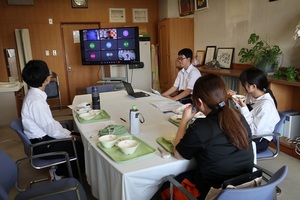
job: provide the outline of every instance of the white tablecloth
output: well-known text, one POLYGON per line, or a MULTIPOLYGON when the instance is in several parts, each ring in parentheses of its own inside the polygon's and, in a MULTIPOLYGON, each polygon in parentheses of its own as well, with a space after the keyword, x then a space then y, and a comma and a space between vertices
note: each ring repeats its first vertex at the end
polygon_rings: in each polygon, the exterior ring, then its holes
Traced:
MULTIPOLYGON (((121 199, 134 200, 132 199, 146 200, 150 199, 159 188, 164 181, 164 177, 171 174, 176 175, 187 170, 192 168, 195 164, 191 161, 183 160, 178 160, 173 157, 167 159, 163 159, 158 150, 153 154, 127 161, 123 163, 118 163, 114 161, 99 148, 97 146, 98 139, 97 132, 110 124, 116 124, 125 125, 129 129, 129 111, 132 105, 136 105, 140 112, 145 117, 145 123, 141 124, 140 128, 141 132, 138 137, 156 149, 159 145, 155 142, 157 138, 168 132, 177 132, 177 127, 167 121, 171 114, 164 114, 149 103, 161 100, 168 101, 166 98, 150 93, 150 97, 138 98, 129 97, 125 91, 118 91, 116 92, 100 93, 101 110, 102 108, 111 116, 111 120, 86 124, 80 123, 75 116, 73 111, 76 124, 81 134, 85 149, 85 159, 87 180, 91 187, 92 193, 96 198, 105 200, 112 199, 118 200, 121 199), (122 121, 120 118, 126 119, 126 122, 122 121)), ((83 102, 91 102, 91 94, 85 95, 76 95, 73 101, 73 107, 83 102)))

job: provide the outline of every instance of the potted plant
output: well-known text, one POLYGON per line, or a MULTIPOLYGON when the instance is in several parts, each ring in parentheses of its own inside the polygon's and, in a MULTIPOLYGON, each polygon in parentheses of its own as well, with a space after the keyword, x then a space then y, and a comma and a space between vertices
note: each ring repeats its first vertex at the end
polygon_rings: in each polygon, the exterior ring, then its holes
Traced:
POLYGON ((279 47, 280 46, 274 45, 270 45, 265 41, 260 38, 260 36, 255 33, 252 33, 249 38, 248 40, 248 44, 253 44, 255 45, 251 48, 243 48, 240 50, 238 55, 241 56, 240 61, 242 63, 249 61, 255 66, 261 69, 266 72, 274 72, 278 67, 278 57, 282 52, 279 47))
POLYGON ((290 81, 292 82, 296 81, 296 79, 299 73, 295 67, 294 66, 290 66, 287 68, 279 68, 276 72, 275 70, 274 76, 275 78, 280 79, 287 79, 285 80, 290 81))

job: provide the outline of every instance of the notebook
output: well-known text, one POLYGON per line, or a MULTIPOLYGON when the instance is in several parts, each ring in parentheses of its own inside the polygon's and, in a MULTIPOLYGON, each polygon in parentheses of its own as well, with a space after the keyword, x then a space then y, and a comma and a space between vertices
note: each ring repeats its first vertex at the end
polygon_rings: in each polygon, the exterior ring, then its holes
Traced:
POLYGON ((132 96, 136 98, 146 97, 150 96, 149 94, 142 92, 134 92, 134 91, 131 84, 127 82, 123 81, 122 81, 125 88, 128 94, 128 95, 132 96))

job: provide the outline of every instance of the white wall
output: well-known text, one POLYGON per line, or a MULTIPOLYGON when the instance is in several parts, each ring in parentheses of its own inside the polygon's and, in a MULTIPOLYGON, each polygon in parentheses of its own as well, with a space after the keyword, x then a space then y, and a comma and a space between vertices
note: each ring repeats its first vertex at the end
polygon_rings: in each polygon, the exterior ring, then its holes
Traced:
MULTIPOLYGON (((254 32, 261 36, 265 40, 269 43, 278 45, 283 52, 283 60, 282 67, 293 66, 300 67, 300 41, 296 44, 293 38, 295 27, 300 20, 300 0, 278 0, 274 2, 269 2, 269 0, 208 0, 208 9, 194 12, 194 14, 186 17, 194 17, 195 25, 195 36, 195 50, 205 50, 206 46, 214 45, 218 47, 235 47, 234 63, 239 63, 238 51, 243 47, 249 47, 247 43, 250 34, 254 32)), ((178 0, 160 0, 160 19, 164 18, 179 17, 178 8, 178 0)))

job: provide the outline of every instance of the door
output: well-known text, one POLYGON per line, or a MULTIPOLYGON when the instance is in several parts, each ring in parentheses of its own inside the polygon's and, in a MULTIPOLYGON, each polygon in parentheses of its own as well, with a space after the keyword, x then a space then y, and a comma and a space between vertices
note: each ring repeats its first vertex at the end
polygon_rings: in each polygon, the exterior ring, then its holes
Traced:
POLYGON ((67 84, 70 101, 72 102, 75 95, 79 93, 83 93, 87 86, 96 85, 101 76, 100 75, 100 65, 81 65, 81 56, 80 43, 74 43, 73 31, 77 31, 81 29, 91 29, 100 27, 100 23, 89 23, 83 24, 85 23, 76 24, 72 23, 70 24, 66 23, 61 26, 63 38, 63 43, 65 54, 65 58, 67 74, 67 84))

